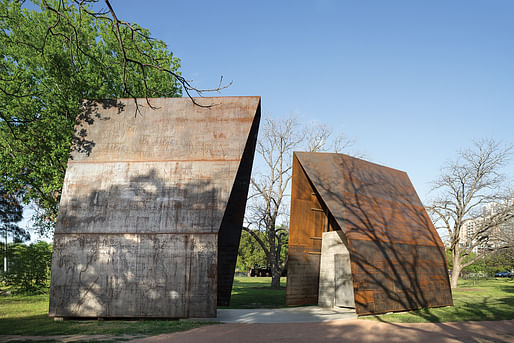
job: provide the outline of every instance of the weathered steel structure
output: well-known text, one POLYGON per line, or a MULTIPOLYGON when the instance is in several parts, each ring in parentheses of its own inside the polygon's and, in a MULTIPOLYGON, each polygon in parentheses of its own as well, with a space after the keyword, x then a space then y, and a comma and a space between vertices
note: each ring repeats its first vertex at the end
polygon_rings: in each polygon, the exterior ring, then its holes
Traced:
POLYGON ((415 191, 406 173, 341 154, 296 152, 293 157, 293 174, 286 301, 287 305, 316 304, 355 307, 357 314, 381 313, 426 307, 434 307, 452 305, 452 300, 443 245, 433 225, 415 191))
POLYGON ((215 317, 217 304, 228 304, 230 296, 260 117, 260 97, 221 97, 196 99, 205 107, 195 106, 189 98, 149 99, 153 108, 147 107, 145 99, 138 99, 139 110, 132 98, 113 101, 83 101, 84 111, 78 118, 75 135, 64 183, 54 241, 49 316, 66 317, 117 317, 162 318, 215 317))

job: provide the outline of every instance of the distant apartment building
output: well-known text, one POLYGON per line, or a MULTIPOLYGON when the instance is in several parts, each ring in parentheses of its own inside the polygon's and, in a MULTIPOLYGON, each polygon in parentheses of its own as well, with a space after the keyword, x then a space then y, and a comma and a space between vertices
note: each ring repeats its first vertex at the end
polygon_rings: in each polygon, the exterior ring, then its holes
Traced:
POLYGON ((480 215, 472 219, 469 219, 464 222, 460 235, 460 242, 461 246, 469 246, 477 244, 473 248, 472 252, 479 254, 483 252, 497 249, 505 245, 506 241, 510 241, 514 240, 514 218, 487 231, 487 235, 489 238, 482 243, 476 244, 481 236, 480 232, 491 218, 498 213, 500 206, 494 202, 481 207, 480 215))

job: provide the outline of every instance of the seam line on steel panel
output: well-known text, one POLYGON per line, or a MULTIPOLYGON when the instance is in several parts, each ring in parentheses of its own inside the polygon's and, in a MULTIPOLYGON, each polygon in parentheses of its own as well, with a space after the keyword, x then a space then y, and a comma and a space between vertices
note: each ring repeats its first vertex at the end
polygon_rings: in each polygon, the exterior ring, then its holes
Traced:
POLYGON ((86 163, 90 164, 99 163, 97 164, 104 163, 141 163, 164 162, 237 162, 241 159, 176 159, 174 160, 103 160, 81 161, 68 161, 68 164, 77 164, 86 163))

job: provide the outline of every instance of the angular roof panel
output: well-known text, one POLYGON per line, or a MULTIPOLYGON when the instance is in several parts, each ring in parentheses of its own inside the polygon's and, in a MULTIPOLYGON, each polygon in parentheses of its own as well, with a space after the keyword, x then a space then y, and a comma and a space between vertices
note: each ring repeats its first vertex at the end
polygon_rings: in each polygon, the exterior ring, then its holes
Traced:
MULTIPOLYGON (((341 154, 296 152, 294 155, 305 174, 322 208, 327 208, 327 222, 334 220, 345 235, 350 253, 357 314, 379 313, 417 308, 452 305, 452 301, 443 244, 405 172, 393 169, 341 154)), ((292 218, 291 230, 290 237, 294 237, 296 246, 290 246, 290 251, 300 254, 289 260, 301 261, 301 255, 309 254, 302 235, 321 236, 320 228, 309 229, 297 224, 292 218)), ((294 194, 300 194, 293 179, 292 217, 296 215, 293 210, 300 207, 299 202, 304 200, 295 199, 294 194)), ((297 290, 302 288, 292 284, 291 289, 297 290)), ((301 299, 301 294, 294 294, 295 299, 301 299)))
POLYGON ((295 152, 297 157, 310 180, 321 196, 324 202, 347 236, 352 239, 378 239, 396 243, 417 244, 443 247, 442 242, 426 212, 406 173, 402 171, 379 165, 343 154, 327 153, 311 153, 295 152))

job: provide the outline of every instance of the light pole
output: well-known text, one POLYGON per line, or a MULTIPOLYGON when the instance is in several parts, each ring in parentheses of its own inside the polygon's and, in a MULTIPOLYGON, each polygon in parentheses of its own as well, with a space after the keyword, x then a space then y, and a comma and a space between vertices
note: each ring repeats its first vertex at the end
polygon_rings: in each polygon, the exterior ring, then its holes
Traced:
POLYGON ((4 258, 4 273, 7 273, 7 227, 4 227, 4 235, 5 241, 4 258))

